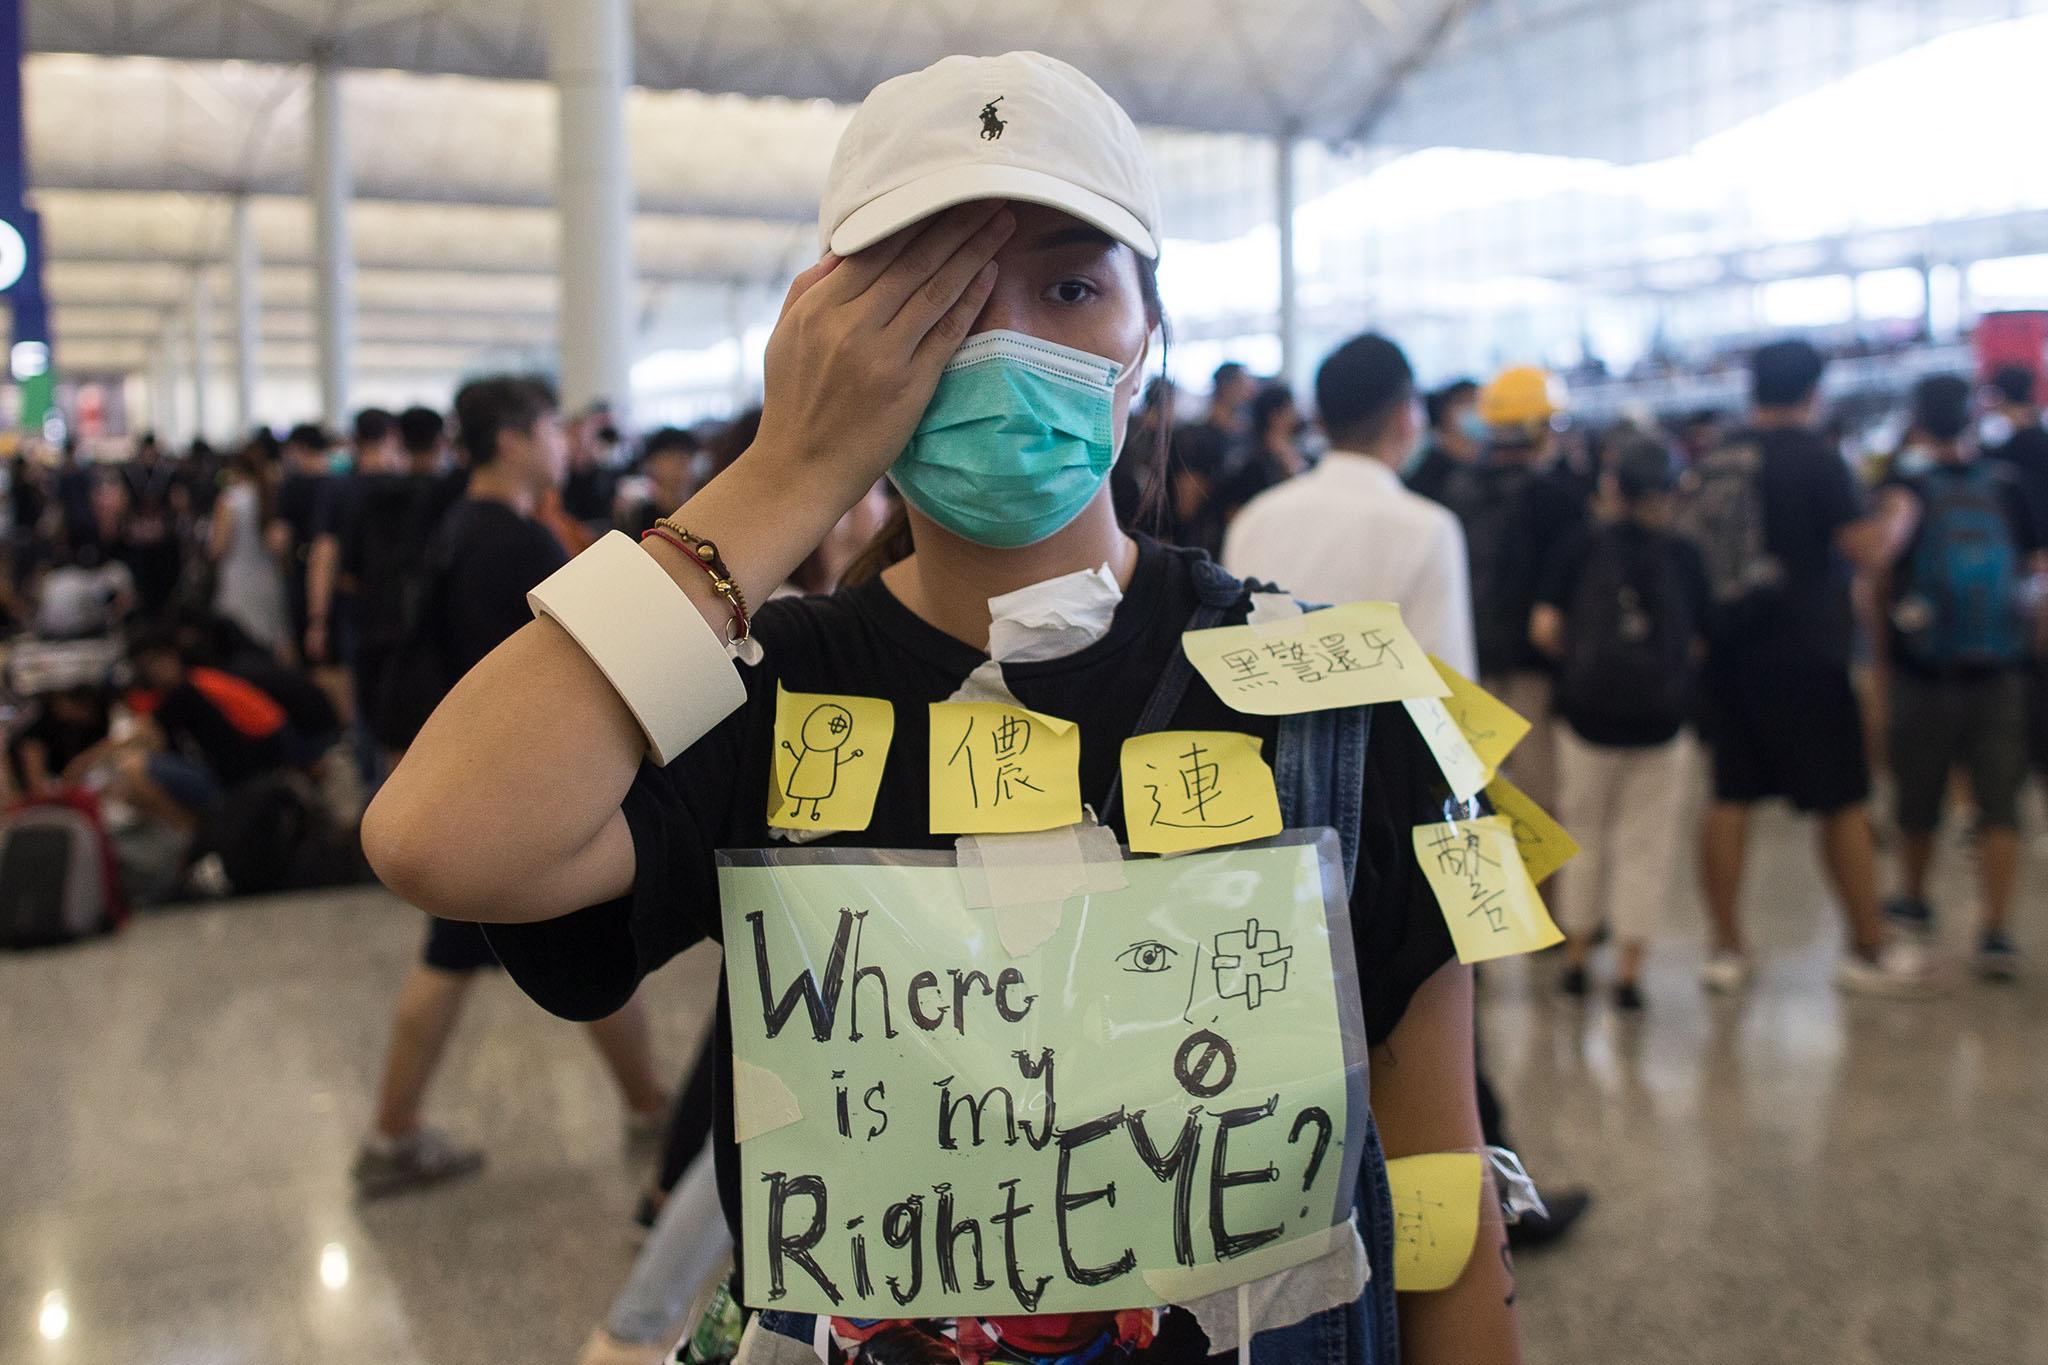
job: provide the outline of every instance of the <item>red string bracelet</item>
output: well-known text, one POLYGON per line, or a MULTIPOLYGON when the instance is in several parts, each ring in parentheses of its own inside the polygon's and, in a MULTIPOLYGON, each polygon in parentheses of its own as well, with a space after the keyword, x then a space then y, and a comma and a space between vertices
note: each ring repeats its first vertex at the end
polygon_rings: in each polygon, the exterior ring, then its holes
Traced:
POLYGON ((726 600, 732 611, 733 619, 727 633, 728 644, 737 652, 746 653, 751 642, 749 614, 743 593, 724 563, 714 542, 696 536, 665 517, 642 535, 641 540, 659 539, 681 552, 684 557, 707 573, 713 591, 726 600))

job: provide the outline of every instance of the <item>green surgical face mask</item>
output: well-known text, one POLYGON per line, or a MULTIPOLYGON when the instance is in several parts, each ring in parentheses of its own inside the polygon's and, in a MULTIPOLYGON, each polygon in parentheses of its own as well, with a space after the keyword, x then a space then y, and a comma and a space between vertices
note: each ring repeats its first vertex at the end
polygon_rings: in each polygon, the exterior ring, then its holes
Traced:
POLYGON ((1122 434, 1114 420, 1114 393, 1127 368, 1118 362, 1014 331, 992 331, 972 337, 946 365, 932 399, 910 441, 889 472, 891 480, 911 504, 942 527, 972 542, 996 548, 1015 548, 1040 542, 1070 524, 1102 487, 1120 450, 1122 434))

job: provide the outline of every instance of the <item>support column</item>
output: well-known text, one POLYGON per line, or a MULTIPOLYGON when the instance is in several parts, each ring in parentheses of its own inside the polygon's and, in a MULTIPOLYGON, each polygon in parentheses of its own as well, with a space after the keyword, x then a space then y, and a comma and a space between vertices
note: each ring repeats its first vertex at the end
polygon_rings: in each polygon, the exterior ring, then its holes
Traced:
POLYGON ((236 195, 232 210, 232 274, 234 321, 234 440, 245 439, 255 423, 259 336, 258 255, 247 194, 236 195))
POLYGON ((1278 323, 1281 358, 1281 378, 1299 395, 1302 389, 1295 231, 1294 221, 1297 198, 1295 171, 1297 135, 1287 130, 1276 138, 1275 211, 1278 240, 1279 276, 1278 323))
POLYGON ((353 191, 345 137, 342 71, 324 58, 314 65, 312 77, 312 165, 310 169, 315 223, 317 350, 323 420, 333 430, 345 429, 349 416, 355 313, 355 265, 348 217, 353 191))
POLYGON ((622 426, 630 426, 631 321, 634 283, 630 236, 634 199, 626 138, 624 100, 631 77, 631 0, 587 0, 583 3, 544 5, 549 25, 549 68, 558 96, 556 193, 560 225, 560 301, 557 324, 564 410, 575 411, 600 398, 609 401, 622 426))
POLYGON ((211 303, 204 267, 194 269, 189 314, 189 348, 192 426, 194 439, 208 439, 212 436, 208 398, 212 375, 211 362, 212 320, 211 303))

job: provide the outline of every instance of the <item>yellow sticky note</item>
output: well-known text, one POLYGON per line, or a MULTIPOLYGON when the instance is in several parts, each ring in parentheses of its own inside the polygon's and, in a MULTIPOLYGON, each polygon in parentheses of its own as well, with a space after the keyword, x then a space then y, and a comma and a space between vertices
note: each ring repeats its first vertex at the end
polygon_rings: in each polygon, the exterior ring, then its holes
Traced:
POLYGON ((930 705, 930 804, 932 833, 976 834, 1030 832, 1076 823, 1082 818, 1079 781, 1080 733, 1072 722, 1002 703, 962 702, 930 705))
POLYGON ((1435 1292, 1450 1288, 1461 1276, 1476 1244, 1482 1191, 1482 1167, 1477 1153, 1436 1153, 1388 1160, 1386 1166, 1395 1224, 1395 1288, 1401 1292, 1435 1292))
POLYGON ((1412 832, 1417 857, 1445 916, 1460 961, 1470 964, 1538 950, 1563 940, 1521 859, 1511 820, 1501 814, 1466 821, 1419 825, 1412 832))
POLYGON ((868 828, 883 775, 886 756, 893 739, 894 709, 890 701, 881 698, 788 692, 778 686, 773 777, 769 789, 767 822, 771 827, 828 831, 858 831, 868 828))
POLYGON ((1525 867, 1531 879, 1539 885, 1580 852, 1580 848, 1565 829, 1525 793, 1503 777, 1495 777, 1484 790, 1495 811, 1509 820, 1525 867))
POLYGON ((1432 654, 1430 661, 1450 689, 1445 705, 1481 761, 1485 764, 1489 781, 1531 728, 1530 722, 1486 691, 1432 654))
POLYGON ((1282 822, 1273 773, 1262 756, 1262 739, 1236 732, 1166 731, 1127 738, 1121 750, 1121 780, 1129 845, 1135 852, 1176 853, 1269 837, 1282 831, 1282 822))
POLYGON ((1461 802, 1467 801, 1484 788, 1492 772, 1473 747, 1442 699, 1434 698, 1406 699, 1403 704, 1437 761, 1454 797, 1461 802))
POLYGON ((1223 701, 1237 711, 1258 715, 1283 715, 1423 697, 1443 697, 1449 690, 1401 619, 1397 605, 1384 602, 1364 602, 1319 609, 1281 623, 1222 627, 1184 633, 1183 645, 1191 662, 1223 701))

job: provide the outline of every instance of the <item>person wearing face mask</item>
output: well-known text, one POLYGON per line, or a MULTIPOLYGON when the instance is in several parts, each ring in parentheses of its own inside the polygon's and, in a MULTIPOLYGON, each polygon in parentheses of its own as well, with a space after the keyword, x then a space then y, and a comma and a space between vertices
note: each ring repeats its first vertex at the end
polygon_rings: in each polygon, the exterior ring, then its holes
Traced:
POLYGON ((1478 412, 1479 384, 1468 378, 1457 379, 1427 394, 1428 443, 1405 475, 1410 490, 1441 503, 1454 470, 1477 460, 1485 444, 1486 427, 1478 412))
POLYGON ((1932 930, 1935 913, 1928 899, 1938 831, 1953 769, 1965 770, 1979 817, 1980 913, 1977 965, 1982 976, 2003 980, 2016 976, 2019 953, 2007 929, 2020 860, 2017 799, 2027 770, 2025 662, 2040 637, 2040 575, 2048 561, 2034 507, 2009 466, 1981 458, 1969 433, 1970 383, 1959 376, 1929 376, 1914 387, 1908 450, 1878 490, 1878 515, 1891 555, 1879 574, 1877 599, 1883 603, 1886 724, 1901 840, 1901 895, 1886 907, 1894 921, 1919 932, 1932 930))
MULTIPOLYGON (((1126 834, 1116 772, 1124 739, 1149 729, 1233 731, 1259 738, 1283 781, 1284 820, 1348 832, 1348 902, 1370 1076, 1353 1208, 1314 1260, 1275 1275, 1217 1264, 1221 1289, 1255 1315, 1219 1319, 1161 1305, 1206 1297, 1122 1272, 1115 1310, 1034 1314, 1027 1284, 1010 1316, 880 1320, 759 1311, 739 1355, 748 1362, 896 1359, 1195 1362, 1211 1357, 1209 1328, 1251 1334, 1240 1359, 1511 1363, 1520 1357, 1499 1203, 1482 1175, 1479 1237, 1448 1289, 1395 1296, 1391 1207, 1381 1156, 1476 1150, 1482 1143, 1473 1089, 1471 981, 1414 855, 1413 827, 1443 817, 1448 791, 1416 727, 1398 704, 1271 720, 1232 711, 1190 667, 1181 640, 1188 629, 1247 620, 1252 594, 1205 558, 1119 529, 1107 482, 1129 411, 1162 324, 1155 269, 1163 225, 1142 142, 1126 114, 1080 71, 1037 53, 949 59, 876 88, 843 133, 820 208, 825 257, 793 282, 767 349, 762 417, 753 443, 640 545, 611 536, 535 590, 540 618, 481 660, 429 720, 365 818, 364 847, 385 882, 440 916, 483 922, 498 957, 528 994, 557 1013, 596 1018, 627 1000, 639 979, 697 940, 723 937, 717 849, 766 849, 778 690, 884 699, 897 721, 867 828, 818 838, 820 849, 948 850, 955 840, 932 829, 928 708, 979 682, 1077 728, 1079 787, 1112 836, 1126 834), (823 597, 766 598, 885 473, 904 501, 879 540, 908 550, 872 577, 823 597), (1051 627, 1016 606, 1052 595, 1071 610, 1051 627)), ((776 1229, 742 1218, 731 1018, 722 989, 712 1056, 721 1073, 713 1134, 719 1192, 755 1303, 776 1229)), ((878 1259, 908 1236, 894 1217, 852 1229, 878 1259)), ((834 1264, 853 1280, 845 1229, 833 1219, 834 1264)), ((989 1232, 988 1268, 1001 1285, 1001 1233, 989 1232)), ((829 1297, 816 1276, 791 1264, 809 1296, 829 1297)), ((750 975, 733 985, 734 1010, 752 999, 750 975)), ((1072 967, 1027 957, 1040 974, 1072 967)), ((1091 1228, 1115 1226, 1091 1203, 1091 1228)))
POLYGON ((1236 470, 1226 480, 1217 496, 1226 527, 1252 500, 1268 490, 1308 471, 1314 464, 1304 444, 1310 430, 1287 384, 1275 381, 1262 386, 1249 405, 1249 444, 1241 454, 1236 470))

